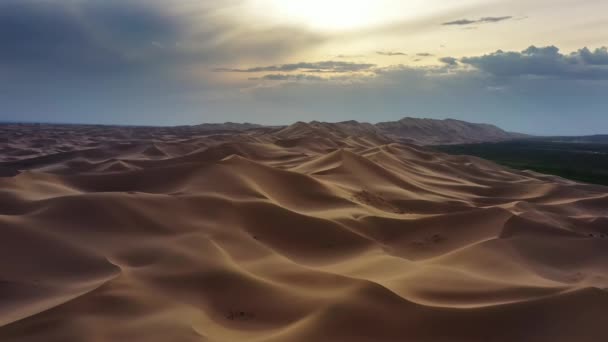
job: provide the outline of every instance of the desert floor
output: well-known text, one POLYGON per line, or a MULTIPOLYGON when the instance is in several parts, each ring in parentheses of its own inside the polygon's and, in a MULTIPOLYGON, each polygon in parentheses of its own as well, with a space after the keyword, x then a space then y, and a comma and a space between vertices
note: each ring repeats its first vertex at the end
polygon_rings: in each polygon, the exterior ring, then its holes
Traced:
POLYGON ((240 132, 200 132, 186 128, 157 129, 90 126, 7 125, 1 129, 0 152, 0 342, 155 341, 299 341, 417 341, 426 342, 493 341, 600 342, 608 336, 608 188, 578 183, 551 176, 508 169, 478 158, 440 154, 419 146, 398 144, 370 132, 347 132, 320 124, 299 123, 285 128, 269 128, 240 132))

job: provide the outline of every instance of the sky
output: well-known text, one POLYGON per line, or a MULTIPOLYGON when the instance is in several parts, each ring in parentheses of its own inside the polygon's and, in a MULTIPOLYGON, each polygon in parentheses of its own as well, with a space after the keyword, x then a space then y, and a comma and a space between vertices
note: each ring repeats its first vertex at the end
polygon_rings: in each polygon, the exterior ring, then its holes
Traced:
POLYGON ((232 121, 268 124, 287 124, 297 121, 332 121, 353 120, 376 122, 397 120, 403 117, 450 118, 495 124, 510 131, 548 135, 575 135, 608 133, 608 10, 607 0, 360 0, 0 0, 0 121, 87 123, 143 125, 176 125, 232 121))

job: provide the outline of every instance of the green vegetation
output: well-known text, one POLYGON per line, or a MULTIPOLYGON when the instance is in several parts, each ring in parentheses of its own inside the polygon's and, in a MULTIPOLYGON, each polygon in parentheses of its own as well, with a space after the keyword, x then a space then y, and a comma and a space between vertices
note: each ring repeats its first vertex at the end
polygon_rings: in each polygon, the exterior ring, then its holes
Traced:
POLYGON ((551 174, 578 181, 597 184, 608 185, 608 144, 592 143, 558 142, 535 139, 495 143, 488 143, 461 145, 451 145, 435 146, 437 150, 450 154, 471 155, 487 159, 506 166, 518 169, 527 169, 547 174, 551 174))

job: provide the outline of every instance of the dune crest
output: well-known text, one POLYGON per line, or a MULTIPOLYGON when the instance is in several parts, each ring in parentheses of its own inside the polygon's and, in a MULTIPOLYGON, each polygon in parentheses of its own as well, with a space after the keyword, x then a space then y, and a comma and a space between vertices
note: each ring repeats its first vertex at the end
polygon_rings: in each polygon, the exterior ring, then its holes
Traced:
POLYGON ((0 164, 0 341, 262 341, 370 341, 566 341, 595 342, 604 339, 608 322, 608 188, 504 168, 479 158, 439 154, 420 146, 396 143, 373 126, 349 122, 334 124, 313 122, 275 128, 231 125, 229 133, 214 126, 204 131, 184 128, 144 131, 107 127, 51 126, 34 132, 22 127, 41 147, 18 154, 14 144, 0 164))

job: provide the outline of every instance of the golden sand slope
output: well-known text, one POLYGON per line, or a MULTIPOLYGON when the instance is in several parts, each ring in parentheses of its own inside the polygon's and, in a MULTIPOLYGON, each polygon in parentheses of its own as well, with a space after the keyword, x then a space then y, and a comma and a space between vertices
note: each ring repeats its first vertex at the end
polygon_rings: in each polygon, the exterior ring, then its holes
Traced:
POLYGON ((281 130, 218 136, 154 138, 146 142, 55 154, 5 163, 1 167, 27 170, 14 177, 0 178, 0 342, 129 341, 265 341, 446 341, 605 341, 608 330, 608 188, 579 184, 554 177, 506 169, 481 159, 437 154, 419 147, 393 144, 379 136, 315 129, 302 124, 281 130))

